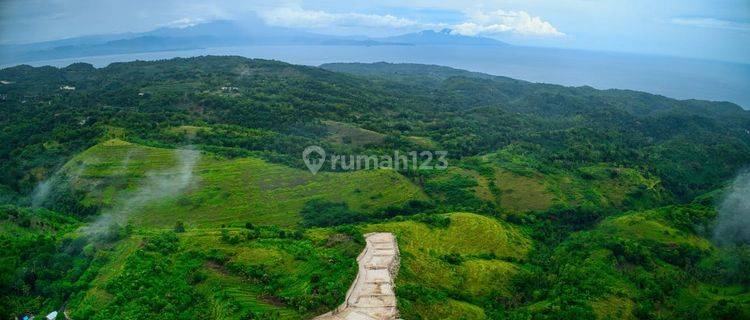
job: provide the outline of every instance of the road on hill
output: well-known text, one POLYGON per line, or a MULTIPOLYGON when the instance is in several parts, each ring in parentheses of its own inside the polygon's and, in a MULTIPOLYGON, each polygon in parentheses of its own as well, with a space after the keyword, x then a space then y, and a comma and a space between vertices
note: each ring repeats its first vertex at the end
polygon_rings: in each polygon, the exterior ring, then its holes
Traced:
POLYGON ((365 235, 366 246, 357 259, 359 267, 358 273, 346 296, 344 303, 334 310, 314 319, 318 320, 389 320, 398 318, 398 313, 394 288, 394 280, 397 275, 400 261, 398 248, 395 236, 391 233, 370 233, 365 235))

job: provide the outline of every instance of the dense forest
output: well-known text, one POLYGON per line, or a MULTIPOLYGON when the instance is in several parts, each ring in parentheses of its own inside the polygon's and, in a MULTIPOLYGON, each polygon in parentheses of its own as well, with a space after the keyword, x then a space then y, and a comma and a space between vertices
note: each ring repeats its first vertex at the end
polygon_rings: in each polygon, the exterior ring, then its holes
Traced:
POLYGON ((717 242, 714 231, 721 206, 733 189, 731 182, 750 162, 750 113, 731 103, 673 99, 641 92, 540 84, 437 66, 408 64, 327 64, 315 68, 274 61, 212 56, 144 62, 115 63, 100 69, 79 62, 64 68, 19 66, 0 70, 0 231, 0 315, 3 319, 64 309, 73 319, 224 318, 248 319, 309 318, 339 305, 356 269, 355 257, 363 245, 363 232, 391 230, 404 245, 402 267, 396 284, 399 309, 404 319, 561 318, 750 318, 750 249, 741 237, 717 242), (308 173, 300 154, 311 144, 339 154, 384 155, 399 151, 446 150, 449 158, 448 170, 378 170, 308 173), (157 184, 153 181, 175 168, 189 168, 185 184, 157 184), (172 190, 153 197, 150 183, 172 190), (189 150, 199 155, 188 160, 180 150, 189 150))

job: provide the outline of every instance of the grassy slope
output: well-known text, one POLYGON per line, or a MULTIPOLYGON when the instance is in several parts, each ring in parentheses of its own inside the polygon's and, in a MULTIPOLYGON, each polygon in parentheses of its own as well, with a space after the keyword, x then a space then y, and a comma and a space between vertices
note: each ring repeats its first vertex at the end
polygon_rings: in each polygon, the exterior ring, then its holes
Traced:
MULTIPOLYGON (((93 306, 102 309, 112 302, 112 294, 106 291, 106 284, 120 272, 124 263, 138 248, 143 238, 159 230, 172 227, 177 221, 184 221, 189 231, 180 235, 182 251, 191 250, 199 255, 223 257, 220 265, 207 259, 200 271, 207 279, 195 287, 207 297, 211 315, 220 318, 239 318, 251 312, 258 314, 273 312, 271 316, 286 319, 301 319, 322 310, 302 310, 289 306, 287 302, 311 296, 313 275, 323 273, 322 279, 342 298, 355 272, 354 259, 360 248, 345 249, 353 245, 351 239, 332 243, 328 240, 334 233, 322 228, 309 239, 274 239, 244 240, 237 244, 228 244, 221 241, 220 225, 242 226, 247 222, 263 225, 295 226, 300 219, 298 212, 306 201, 315 198, 346 202, 350 207, 365 213, 411 200, 426 198, 420 189, 398 174, 387 170, 364 171, 351 173, 320 173, 312 176, 309 172, 273 164, 254 158, 224 159, 204 154, 194 168, 195 180, 182 195, 159 199, 133 212, 130 218, 138 227, 137 235, 121 243, 111 254, 111 259, 77 306, 93 306), (244 270, 264 270, 268 275, 263 282, 243 274, 244 270), (348 258, 336 258, 336 263, 331 264, 333 257, 340 257, 345 250, 348 258)), ((112 207, 119 207, 153 176, 168 176, 174 173, 179 163, 174 150, 142 146, 118 140, 110 140, 88 149, 66 165, 66 172, 73 177, 74 185, 88 191, 86 201, 112 207)), ((245 229, 228 228, 229 233, 243 238, 245 229)))
MULTIPOLYGON (((195 183, 190 186, 185 194, 152 203, 136 213, 133 220, 140 225, 160 227, 171 226, 177 221, 182 221, 191 226, 218 226, 224 224, 249 222, 293 227, 300 219, 298 213, 306 201, 316 198, 337 202, 346 202, 352 209, 368 213, 392 205, 403 204, 409 200, 426 198, 420 189, 395 172, 387 170, 361 171, 349 173, 330 173, 322 172, 315 175, 305 171, 268 163, 260 159, 250 158, 223 159, 208 155, 203 155, 193 171, 196 176, 195 183)), ((88 201, 113 205, 124 199, 119 197, 124 192, 135 190, 151 172, 168 172, 178 164, 173 150, 140 146, 117 140, 111 140, 91 148, 75 158, 68 165, 68 170, 79 177, 78 184, 82 186, 92 186, 88 201)))
MULTIPOLYGON (((205 229, 191 229, 179 234, 180 244, 178 254, 196 257, 203 263, 193 275, 203 279, 193 285, 206 302, 200 306, 202 312, 216 319, 244 319, 251 314, 269 316, 274 319, 305 319, 338 305, 356 272, 355 259, 362 246, 335 232, 325 229, 318 230, 300 239, 280 238, 276 235, 277 228, 263 229, 261 237, 253 240, 244 238, 245 229, 237 228, 224 229, 232 236, 239 236, 237 242, 222 241, 220 229, 205 229), (309 302, 329 294, 335 297, 323 306, 309 302), (312 279, 319 276, 319 282, 312 279), (329 241, 335 237, 339 241, 329 241)), ((126 261, 133 259, 137 251, 142 249, 145 240, 159 231, 154 229, 138 229, 137 234, 122 242, 110 255, 111 259, 92 283, 92 287, 78 300, 74 299, 69 307, 75 316, 77 311, 87 309, 102 310, 114 302, 113 293, 108 291, 107 287, 115 277, 122 273, 126 261)))
POLYGON ((451 221, 447 228, 433 227, 414 221, 387 222, 363 226, 364 232, 385 231, 392 232, 396 235, 402 257, 400 273, 396 283, 397 287, 414 287, 425 288, 430 292, 452 293, 453 298, 430 299, 426 297, 415 299, 406 292, 399 290, 398 294, 400 310, 405 318, 420 317, 426 319, 453 318, 464 317, 468 319, 485 317, 483 309, 471 303, 489 297, 493 294, 507 294, 507 282, 516 271, 515 261, 523 260, 531 245, 527 236, 520 230, 508 224, 495 219, 469 213, 455 213, 446 215, 451 221), (462 262, 453 264, 446 261, 445 256, 451 254, 459 254, 462 262), (456 300, 460 297, 469 301, 456 300))
MULTIPOLYGON (((358 244, 333 229, 308 230, 304 239, 265 238, 229 244, 220 240, 220 225, 229 224, 228 232, 239 236, 245 231, 236 227, 247 222, 293 226, 299 221, 298 210, 305 201, 318 197, 345 202, 353 209, 367 213, 386 206, 426 197, 416 186, 394 172, 374 171, 345 174, 312 174, 250 158, 223 159, 205 155, 195 170, 198 178, 184 195, 159 201, 139 210, 132 217, 139 227, 135 235, 120 243, 82 304, 103 306, 112 298, 104 286, 119 275, 130 257, 144 246, 142 240, 158 230, 171 228, 178 219, 186 222, 188 231, 180 235, 182 254, 221 255, 221 265, 207 258, 200 270, 207 278, 196 287, 208 297, 214 317, 235 318, 257 311, 280 310, 279 317, 292 318, 315 313, 290 307, 288 299, 312 296, 311 272, 323 270, 332 288, 345 288, 351 280, 351 263, 358 244), (271 271, 268 283, 242 275, 243 270, 271 271)), ((143 106, 128 99, 138 91, 181 98, 200 91, 202 117, 177 123, 253 121, 268 130, 244 129, 234 135, 253 137, 272 134, 293 124, 296 117, 348 121, 379 104, 391 105, 391 100, 373 100, 387 92, 361 90, 367 83, 314 69, 261 61, 250 62, 230 57, 215 71, 210 63, 226 58, 194 58, 168 62, 138 62, 114 65, 76 83, 80 95, 115 97, 89 105, 65 98, 50 109, 47 96, 41 96, 38 110, 27 104, 17 109, 9 123, 24 123, 36 113, 42 114, 33 127, 10 130, 9 138, 40 142, 51 150, 78 150, 88 143, 65 144, 64 139, 82 135, 62 123, 87 128, 78 121, 91 116, 113 126, 128 127, 113 136, 149 138, 131 132, 151 132, 140 126, 126 126, 124 122, 152 124, 152 115, 128 113, 127 108, 162 110, 170 101, 143 99, 143 106), (239 94, 215 91, 216 87, 250 74, 261 77, 244 83, 247 101, 233 99, 239 94), (263 105, 274 114, 289 115, 290 123, 276 122, 284 117, 240 117, 239 111, 250 110, 257 115, 255 102, 270 100, 276 104, 263 105), (91 111, 111 105, 121 109, 116 122, 91 111), (228 117, 202 118, 233 104, 240 107, 227 110, 228 117), (317 84, 297 80, 312 78, 328 79, 317 84), (98 87, 124 87, 119 94, 98 87), (338 113, 347 103, 355 113, 338 113), (263 76, 283 74, 281 82, 263 76), (55 135, 42 131, 43 127, 55 128, 55 135), (41 130, 40 135, 27 136, 29 132, 41 130), (310 115, 306 110, 325 110, 310 115), (277 93, 291 90, 289 97, 277 93), (230 79, 215 73, 229 73, 230 79)), ((506 295, 508 278, 522 270, 515 261, 523 260, 531 241, 508 224, 477 215, 462 213, 450 215, 452 223, 446 230, 414 221, 395 221, 363 226, 364 231, 386 228, 398 233, 405 246, 400 288, 418 285, 434 296, 416 299, 411 290, 398 291, 404 314, 436 318, 485 318, 481 298, 506 295)), ((436 177, 448 184, 456 174, 477 180, 477 186, 469 187, 477 198, 496 203, 503 213, 543 210, 558 203, 622 208, 647 207, 660 193, 659 181, 633 170, 607 165, 551 170, 548 162, 540 165, 530 155, 501 151, 498 158, 486 157, 493 174, 452 166, 451 175, 436 177)), ((685 231, 656 216, 641 212, 610 218, 593 230, 579 233, 557 253, 560 260, 577 251, 562 282, 600 277, 594 287, 612 289, 607 294, 591 296, 589 304, 599 316, 618 318, 634 315, 634 302, 640 289, 627 275, 638 267, 666 279, 680 270, 659 259, 646 267, 621 263, 610 248, 601 247, 610 238, 665 248, 676 246, 715 251, 703 238, 685 231)), ((683 172, 675 177, 688 182, 690 192, 716 186, 719 180, 705 176, 725 177, 746 160, 744 148, 713 148, 714 144, 745 147, 745 132, 736 144, 727 136, 705 135, 708 143, 679 138, 679 134, 702 136, 704 132, 728 131, 708 120, 696 131, 692 126, 705 121, 666 117, 646 120, 642 135, 665 130, 663 141, 644 150, 655 158, 640 164, 655 162, 664 170, 683 172), (694 154, 718 155, 734 149, 741 151, 716 158, 695 158, 694 154)), ((88 189, 88 202, 115 206, 145 182, 150 173, 168 173, 177 164, 173 150, 137 146, 111 140, 90 149, 66 165, 82 189, 88 189)), ((578 116, 612 103, 636 114, 702 114, 698 111, 682 113, 683 102, 614 91, 597 93, 603 97, 592 100, 584 97, 596 93, 590 88, 559 88, 543 85, 520 99, 509 95, 509 112, 539 113, 546 118, 578 116), (646 97, 631 105, 636 95, 646 97), (665 103, 661 109, 650 106, 665 103)), ((388 117, 366 127, 388 133, 406 123, 416 127, 402 131, 410 141, 427 147, 465 145, 473 141, 449 137, 471 137, 473 133, 520 129, 513 124, 525 118, 487 117, 480 109, 461 118, 473 117, 481 121, 441 123, 450 128, 479 128, 445 134, 407 118, 395 123, 388 117), (491 127, 481 119, 498 122, 491 127)), ((454 80, 441 84, 448 76, 478 76, 459 71, 426 81, 449 92, 468 92, 467 97, 445 101, 464 107, 498 103, 491 97, 513 93, 526 84, 513 80, 496 79, 509 85, 504 88, 485 81, 454 80)), ((714 306, 725 297, 750 305, 747 290, 713 283, 689 283, 671 303, 684 309, 714 306)), ((59 80, 77 81, 73 65, 70 75, 57 70, 18 67, 18 77, 34 92, 45 90, 56 93, 59 80)), ((359 124, 345 124, 328 142, 357 145, 380 141, 383 137, 359 124)), ((570 118, 541 131, 542 136, 574 124, 588 126, 620 115, 594 112, 577 120, 570 118)), ((719 117, 714 111, 705 119, 746 119, 732 106, 704 105, 692 109, 727 110, 727 117, 719 117)), ((171 131, 177 139, 203 133, 198 127, 182 126, 171 131)), ((479 139, 481 148, 469 148, 471 156, 505 145, 479 139)), ((9 147, 8 154, 42 154, 57 160, 58 154, 9 147)), ((554 302, 542 301, 528 308, 542 311, 554 302)), ((385 110, 405 110, 413 104, 406 101, 385 110)), ((214 128, 209 133, 216 136, 226 135, 226 131, 214 128)), ((511 140, 534 141, 528 137, 510 135, 511 140)), ((414 100, 414 109, 431 100, 414 100)), ((643 277, 653 283, 662 284, 664 279, 643 277)), ((180 120, 180 111, 164 117, 180 120)), ((580 138, 588 131, 570 131, 580 138)), ((711 255, 700 262, 709 264, 715 257, 711 255)), ((159 121, 159 127, 177 124, 159 121)), ((40 169, 30 171, 42 179, 40 169)), ((603 141, 617 142, 606 134, 603 141)), ((626 116, 623 128, 630 127, 626 116)), ((404 91, 406 95, 423 90, 404 91)))
MULTIPOLYGON (((427 190, 432 192, 430 196, 452 205, 462 202, 466 203, 470 197, 482 202, 491 203, 500 213, 513 214, 547 210, 554 206, 584 206, 613 211, 653 207, 663 202, 665 193, 658 179, 644 176, 639 170, 604 164, 581 167, 576 170, 552 170, 539 165, 533 159, 511 152, 503 151, 497 154, 491 154, 481 157, 469 158, 461 162, 452 162, 447 170, 426 173, 423 179, 427 190), (462 189, 462 195, 458 196, 457 189, 462 189)), ((468 210, 458 207, 456 211, 468 210)))
POLYGON ((386 135, 366 129, 363 129, 351 124, 338 122, 329 120, 323 122, 329 134, 326 138, 327 141, 338 144, 349 144, 357 146, 375 145, 380 144, 384 141, 386 135))
POLYGON ((506 150, 480 158, 484 164, 493 168, 495 185, 497 189, 496 202, 500 208, 510 212, 543 211, 556 204, 579 205, 587 205, 603 208, 612 208, 617 209, 647 207, 652 206, 662 200, 664 193, 658 179, 645 176, 635 169, 619 167, 604 163, 579 168, 575 171, 556 170, 548 172, 543 172, 537 168, 537 163, 530 158, 506 150))
MULTIPOLYGON (((580 290, 586 292, 588 305, 599 319, 634 319, 646 312, 666 318, 680 318, 690 316, 717 318, 713 312, 719 302, 739 305, 737 318, 747 318, 750 314, 750 292, 747 287, 714 283, 707 279, 691 277, 687 274, 703 274, 699 265, 712 263, 725 253, 695 232, 680 226, 677 222, 692 214, 708 212, 705 208, 696 208, 689 206, 673 206, 651 210, 630 212, 605 219, 593 230, 576 233, 556 250, 553 259, 561 262, 561 269, 553 282, 565 290, 580 290), (635 300, 650 300, 646 293, 667 289, 667 301, 658 302, 648 310, 637 310, 635 300), (692 262, 683 262, 687 259, 696 259, 692 262)), ((527 310, 543 313, 548 312, 554 308, 547 300, 530 305, 527 310)), ((707 269, 714 273, 718 267, 713 265, 707 269)))
MULTIPOLYGON (((143 234, 159 228, 169 228, 177 221, 185 221, 189 231, 180 235, 183 247, 207 256, 219 255, 225 258, 220 265, 208 260, 201 270, 206 279, 195 287, 207 297, 211 314, 218 318, 237 318, 250 313, 278 312, 273 316, 291 320, 308 317, 323 309, 296 309, 287 302, 310 297, 313 289, 311 275, 326 272, 328 283, 342 296, 355 271, 353 259, 361 246, 330 228, 309 229, 303 239, 262 239, 230 244, 221 241, 219 225, 229 225, 230 234, 242 235, 244 230, 236 227, 248 222, 294 227, 299 220, 298 211, 307 200, 319 197, 332 201, 345 201, 352 208, 366 212, 414 199, 427 198, 419 188, 395 172, 380 170, 349 173, 321 173, 317 175, 252 158, 224 159, 204 154, 194 170, 197 178, 184 195, 164 200, 148 206, 133 216, 143 234), (271 271, 272 283, 259 283, 241 272, 252 269, 271 271), (332 265, 325 262, 330 256, 349 257, 332 265), (301 259, 300 255, 315 258, 301 259)), ((402 255, 402 266, 397 283, 400 308, 405 317, 482 319, 489 317, 481 305, 489 299, 511 296, 510 281, 519 271, 533 243, 524 231, 496 219, 469 213, 444 214, 451 221, 448 227, 438 227, 412 220, 372 223, 358 227, 361 232, 388 231, 396 233, 402 255), (450 262, 449 255, 459 258, 450 262)), ((495 175, 489 177, 471 169, 455 167, 432 179, 448 179, 457 174, 478 181, 473 190, 477 198, 496 202, 507 211, 543 210, 555 203, 586 203, 616 207, 622 205, 628 195, 645 190, 658 194, 658 181, 645 178, 634 170, 601 166, 582 167, 578 173, 540 173, 527 161, 485 159, 495 175)), ((113 205, 122 200, 122 195, 137 188, 150 173, 173 170, 177 162, 173 150, 140 146, 111 139, 84 152, 67 165, 68 172, 77 176, 79 186, 92 185, 87 201, 113 205)), ((681 243, 705 251, 711 248, 706 240, 675 228, 654 214, 630 213, 605 220, 594 230, 586 233, 599 237, 611 236, 653 243, 681 243)), ((614 257, 605 249, 592 250, 579 265, 605 271, 603 283, 612 293, 592 298, 589 305, 601 317, 633 317, 633 297, 638 291, 629 280, 608 267, 614 257)), ((106 305, 111 298, 103 287, 139 242, 137 236, 125 242, 113 253, 114 258, 86 295, 83 304, 106 305)), ((747 300, 745 291, 699 283, 682 288, 674 305, 694 300, 704 303, 726 297, 747 300)), ((544 312, 551 304, 543 301, 527 307, 529 311, 544 312)), ((675 268, 662 263, 658 265, 656 273, 674 273, 675 268)))
MULTIPOLYGON (((285 319, 298 319, 308 317, 318 311, 301 311, 286 305, 284 297, 311 297, 312 275, 318 274, 342 296, 356 273, 354 258, 362 248, 348 237, 328 228, 309 229, 301 240, 268 238, 229 244, 220 240, 220 230, 214 228, 188 229, 180 235, 182 250, 213 257, 221 257, 221 264, 209 258, 201 269, 206 279, 196 287, 207 297, 211 315, 217 318, 236 319, 248 313, 279 312, 274 317, 285 319), (243 270, 265 270, 273 280, 272 284, 259 282, 242 274, 243 270)), ((454 213, 444 215, 452 221, 447 228, 433 227, 417 221, 395 221, 360 226, 360 232, 389 231, 397 235, 402 256, 402 263, 397 286, 422 286, 430 290, 453 293, 454 297, 437 300, 411 300, 407 297, 399 296, 399 304, 405 316, 416 315, 425 318, 485 318, 483 308, 471 303, 498 294, 508 295, 506 284, 519 268, 515 262, 523 260, 531 245, 530 241, 523 231, 498 220, 470 213, 454 213), (446 262, 444 257, 449 254, 461 255, 462 262, 456 265, 446 262)), ((121 243, 113 253, 113 258, 93 283, 93 287, 79 304, 69 306, 74 310, 79 306, 90 305, 102 308, 112 301, 112 297, 104 288, 113 275, 117 274, 125 261, 137 248, 142 238, 156 231, 140 228, 141 234, 121 243)), ((246 230, 239 228, 228 228, 230 235, 241 234, 246 230)))

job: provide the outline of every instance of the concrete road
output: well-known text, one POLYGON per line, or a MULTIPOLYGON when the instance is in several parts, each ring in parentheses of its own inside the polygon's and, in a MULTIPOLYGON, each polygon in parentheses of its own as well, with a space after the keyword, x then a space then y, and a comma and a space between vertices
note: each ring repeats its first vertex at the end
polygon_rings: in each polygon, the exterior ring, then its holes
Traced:
POLYGON ((366 247, 358 257, 359 271, 352 285, 348 291, 344 303, 334 310, 330 312, 315 318, 317 320, 390 320, 398 318, 398 313, 394 288, 394 280, 399 268, 399 252, 395 237, 392 233, 371 233, 365 235, 366 241, 366 247))

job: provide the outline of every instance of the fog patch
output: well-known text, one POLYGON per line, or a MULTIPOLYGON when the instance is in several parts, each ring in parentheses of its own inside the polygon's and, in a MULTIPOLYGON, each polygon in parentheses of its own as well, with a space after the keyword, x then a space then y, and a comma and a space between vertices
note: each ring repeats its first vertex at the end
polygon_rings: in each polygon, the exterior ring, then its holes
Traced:
POLYGON ((750 244, 750 170, 745 170, 737 176, 728 190, 718 207, 718 215, 713 237, 714 241, 719 245, 736 244, 750 244))
POLYGON ((58 179, 56 173, 54 175, 38 183, 32 193, 31 201, 32 207, 37 208, 41 206, 49 197, 54 185, 56 185, 58 179))
MULTIPOLYGON (((77 181, 86 168, 87 164, 81 161, 82 162, 77 162, 68 167, 62 167, 46 179, 37 183, 31 195, 31 207, 38 208, 44 206, 56 192, 63 188, 62 185, 66 183, 77 181)), ((95 163, 98 159, 93 159, 95 163)))
MULTIPOLYGON (((146 177, 139 187, 135 190, 122 195, 115 202, 114 207, 105 210, 91 223, 82 229, 84 233, 95 238, 99 238, 111 230, 113 226, 122 225, 126 223, 130 215, 156 200, 172 198, 178 196, 194 183, 195 178, 193 170, 200 159, 200 151, 189 149, 175 149, 174 155, 178 162, 175 167, 163 170, 155 170, 146 172, 146 177)), ((124 160, 129 162, 129 156, 124 160)))

